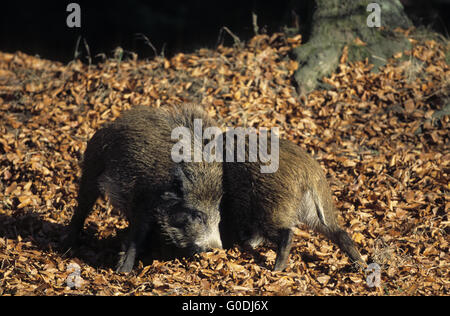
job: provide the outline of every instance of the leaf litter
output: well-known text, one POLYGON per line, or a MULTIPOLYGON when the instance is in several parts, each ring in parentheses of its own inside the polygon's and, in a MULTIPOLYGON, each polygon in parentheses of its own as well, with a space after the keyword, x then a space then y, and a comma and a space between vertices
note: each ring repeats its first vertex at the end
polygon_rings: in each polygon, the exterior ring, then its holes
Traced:
POLYGON ((378 73, 373 73, 367 61, 348 63, 345 48, 337 71, 323 80, 329 87, 299 98, 292 83, 293 74, 299 66, 291 57, 292 49, 301 44, 301 37, 276 33, 272 35, 257 35, 243 45, 199 50, 191 54, 180 53, 169 59, 159 56, 151 60, 139 60, 134 53, 129 59, 110 58, 97 65, 87 65, 75 60, 66 65, 23 54, 0 53, 0 295, 444 295, 449 293, 449 175, 450 169, 449 116, 444 113, 450 97, 450 71, 444 55, 448 53, 448 44, 411 38, 413 49, 396 55, 378 73), (279 127, 281 136, 297 143, 315 157, 326 171, 340 215, 340 220, 350 232, 367 262, 377 262, 381 269, 380 287, 369 287, 364 272, 351 266, 347 258, 332 243, 304 227, 296 229, 288 266, 284 272, 271 272, 276 255, 272 248, 260 248, 262 262, 237 248, 198 254, 193 257, 147 263, 143 259, 129 276, 113 272, 119 249, 118 242, 127 226, 126 220, 104 200, 99 200, 87 221, 81 237, 83 244, 73 257, 58 250, 60 239, 76 205, 77 180, 80 175, 79 162, 88 140, 101 125, 116 118, 123 111, 137 105, 160 106, 192 102, 203 104, 222 126, 279 127), (77 267, 77 283, 66 283, 75 277, 73 267, 77 267))

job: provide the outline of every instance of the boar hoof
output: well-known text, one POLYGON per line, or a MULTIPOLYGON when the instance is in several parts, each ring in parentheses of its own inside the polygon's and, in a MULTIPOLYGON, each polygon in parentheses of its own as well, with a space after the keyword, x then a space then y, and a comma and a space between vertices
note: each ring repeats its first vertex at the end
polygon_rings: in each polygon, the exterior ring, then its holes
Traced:
POLYGON ((285 262, 283 263, 278 263, 278 262, 275 264, 274 271, 282 271, 286 268, 287 264, 285 262))
POLYGON ((128 273, 132 271, 134 265, 135 257, 135 250, 136 249, 132 248, 125 252, 120 252, 119 254, 120 258, 117 265, 116 272, 119 273, 128 273))

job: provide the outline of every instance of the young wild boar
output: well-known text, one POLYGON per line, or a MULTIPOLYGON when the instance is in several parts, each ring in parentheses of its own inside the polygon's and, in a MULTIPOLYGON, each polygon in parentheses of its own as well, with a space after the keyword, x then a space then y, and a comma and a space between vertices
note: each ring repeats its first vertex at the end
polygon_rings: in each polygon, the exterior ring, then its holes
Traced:
MULTIPOLYGON (((201 119, 203 127, 216 125, 201 107, 190 105, 176 107, 165 107, 159 108, 137 107, 125 112, 122 116, 98 130, 88 143, 82 164, 82 174, 79 185, 78 204, 69 227, 69 231, 65 244, 67 248, 75 242, 87 216, 100 193, 106 194, 114 207, 123 211, 129 222, 129 234, 125 244, 126 250, 120 259, 117 268, 118 272, 131 272, 138 251, 151 251, 152 246, 156 248, 164 247, 161 243, 179 250, 178 254, 187 256, 214 248, 221 248, 219 229, 220 216, 219 206, 222 195, 222 165, 217 162, 174 162, 170 153, 176 141, 171 139, 173 129, 182 126, 194 131, 194 119, 201 119), (155 236, 148 245, 149 236, 155 236)), ((192 132, 195 139, 198 135, 192 132)))
MULTIPOLYGON (((337 221, 336 210, 326 178, 319 164, 298 146, 288 140, 279 139, 279 166, 277 171, 273 173, 261 173, 260 162, 227 162, 223 162, 224 174, 222 208, 220 229, 224 248, 231 247, 235 242, 247 249, 254 248, 262 242, 267 241, 276 245, 277 254, 274 270, 280 271, 285 269, 290 251, 293 232, 292 228, 300 223, 304 223, 310 228, 323 234, 336 244, 349 256, 352 261, 364 263, 351 238, 339 225, 337 221)), ((248 159, 248 148, 245 153, 248 159)))

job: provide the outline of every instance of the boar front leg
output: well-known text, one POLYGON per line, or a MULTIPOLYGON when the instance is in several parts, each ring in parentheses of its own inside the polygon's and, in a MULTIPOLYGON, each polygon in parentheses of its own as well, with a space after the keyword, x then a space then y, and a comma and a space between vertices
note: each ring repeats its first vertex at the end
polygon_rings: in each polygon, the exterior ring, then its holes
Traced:
POLYGON ((148 228, 144 230, 144 227, 139 227, 139 229, 130 226, 130 229, 125 252, 121 253, 117 267, 115 272, 121 272, 128 273, 132 271, 135 262, 136 256, 140 248, 141 248, 142 242, 145 238, 145 236, 148 232, 148 228))
POLYGON ((292 243, 293 231, 289 228, 285 229, 281 229, 279 232, 279 239, 277 245, 277 253, 274 271, 282 271, 286 268, 289 255, 291 248, 292 243))
POLYGON ((122 253, 119 260, 116 270, 116 272, 122 273, 128 273, 132 271, 134 264, 136 256, 137 248, 135 242, 131 241, 133 242, 130 242, 126 251, 126 252, 122 253))
POLYGON ((143 212, 139 212, 130 220, 129 227, 129 231, 126 243, 125 244, 125 251, 121 253, 119 260, 117 265, 116 272, 122 272, 127 273, 131 272, 134 266, 135 261, 137 254, 140 250, 146 238, 150 231, 150 224, 147 217, 146 219, 143 212))

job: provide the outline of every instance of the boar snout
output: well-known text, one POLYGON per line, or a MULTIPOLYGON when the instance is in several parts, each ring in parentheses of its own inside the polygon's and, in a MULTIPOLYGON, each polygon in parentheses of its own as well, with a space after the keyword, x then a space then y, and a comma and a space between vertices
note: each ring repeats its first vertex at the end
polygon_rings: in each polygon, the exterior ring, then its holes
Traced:
POLYGON ((219 230, 217 225, 214 225, 212 230, 207 234, 206 234, 205 238, 198 241, 195 244, 200 251, 200 252, 213 250, 214 248, 218 248, 222 249, 222 243, 219 230))

